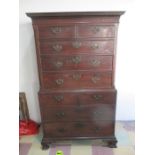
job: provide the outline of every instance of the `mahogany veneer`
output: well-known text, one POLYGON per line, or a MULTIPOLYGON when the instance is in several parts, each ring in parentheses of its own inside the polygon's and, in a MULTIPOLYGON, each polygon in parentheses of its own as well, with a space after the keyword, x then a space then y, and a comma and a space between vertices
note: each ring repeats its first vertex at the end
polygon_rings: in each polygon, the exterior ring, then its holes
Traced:
POLYGON ((99 138, 108 143, 108 147, 116 147, 117 141, 115 137, 115 121, 116 99, 116 90, 114 86, 115 72, 115 66, 116 44, 119 19, 123 12, 69 12, 65 13, 27 13, 28 16, 32 18, 32 22, 34 30, 35 39, 39 74, 40 83, 39 100, 42 120, 43 132, 42 148, 45 149, 49 148, 48 144, 54 141, 72 139, 95 139, 99 138))

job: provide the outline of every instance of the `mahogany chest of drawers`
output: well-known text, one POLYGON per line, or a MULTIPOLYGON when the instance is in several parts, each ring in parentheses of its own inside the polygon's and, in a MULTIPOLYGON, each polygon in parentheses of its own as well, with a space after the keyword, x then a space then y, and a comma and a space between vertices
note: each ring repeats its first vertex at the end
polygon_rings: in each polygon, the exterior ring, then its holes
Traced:
POLYGON ((116 99, 116 90, 114 86, 115 68, 116 42, 119 19, 123 12, 71 12, 66 13, 60 12, 62 13, 27 13, 28 16, 32 18, 35 38, 39 76, 40 82, 39 101, 42 121, 43 131, 42 149, 48 148, 49 143, 60 140, 75 139, 102 139, 107 143, 109 147, 116 147, 117 141, 115 137, 115 121, 116 99))

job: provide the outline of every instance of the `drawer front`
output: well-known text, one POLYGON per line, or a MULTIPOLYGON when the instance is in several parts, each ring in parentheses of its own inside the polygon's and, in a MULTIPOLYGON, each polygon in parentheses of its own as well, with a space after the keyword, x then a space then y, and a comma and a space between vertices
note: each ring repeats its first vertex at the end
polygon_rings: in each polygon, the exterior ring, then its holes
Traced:
POLYGON ((112 55, 114 51, 114 41, 112 40, 88 41, 79 41, 81 40, 73 41, 46 41, 44 40, 40 42, 41 55, 42 54, 73 54, 77 53, 82 54, 86 53, 93 54, 99 54, 112 55))
POLYGON ((54 72, 56 73, 48 72, 44 72, 42 76, 43 76, 42 81, 43 79, 43 88, 46 89, 73 89, 96 88, 111 88, 112 86, 112 73, 110 72, 86 72, 86 71, 81 72, 83 71, 79 72, 54 72))
POLYGON ((75 36, 75 26, 73 25, 74 26, 68 25, 53 25, 47 26, 41 25, 43 26, 39 26, 39 37, 42 38, 74 38, 75 36))
POLYGON ((75 93, 71 92, 67 92, 51 93, 40 93, 39 96, 39 100, 41 105, 45 107, 57 106, 60 107, 66 105, 76 105, 80 104, 85 105, 92 105, 100 103, 101 104, 115 104, 116 100, 116 91, 112 91, 100 92, 97 91, 93 92, 88 92, 84 91, 86 92, 79 92, 75 93))
POLYGON ((68 55, 70 56, 63 55, 59 56, 43 55, 41 57, 42 70, 45 71, 53 71, 70 70, 92 70, 97 69, 108 70, 112 70, 112 62, 113 58, 112 56, 94 55, 95 56, 89 55, 68 55))
POLYGON ((115 108, 115 104, 104 104, 88 105, 84 105, 80 103, 77 103, 77 105, 71 106, 65 106, 57 107, 59 106, 51 107, 41 107, 42 109, 42 117, 44 122, 56 121, 60 121, 62 122, 64 121, 69 122, 74 120, 78 121, 85 120, 85 121, 92 120, 95 122, 99 120, 114 120, 115 108))
POLYGON ((84 24, 86 25, 79 25, 78 28, 78 37, 81 38, 97 37, 105 38, 114 37, 115 35, 115 27, 111 25, 88 25, 84 24))
POLYGON ((92 123, 93 122, 86 122, 78 121, 80 122, 76 122, 54 123, 46 123, 43 125, 43 129, 45 137, 47 136, 52 137, 92 137, 110 136, 114 135, 114 122, 112 121, 100 121, 92 123))

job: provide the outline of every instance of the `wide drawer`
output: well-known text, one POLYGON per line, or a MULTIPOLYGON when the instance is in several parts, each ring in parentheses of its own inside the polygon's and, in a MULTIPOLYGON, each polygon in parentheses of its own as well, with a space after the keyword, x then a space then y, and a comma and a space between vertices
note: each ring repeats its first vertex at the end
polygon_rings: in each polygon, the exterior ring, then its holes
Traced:
POLYGON ((54 55, 43 55, 41 56, 41 60, 42 70, 44 71, 48 71, 73 70, 94 70, 98 69, 107 70, 112 70, 113 63, 113 58, 112 56, 94 55, 60 55, 62 56, 54 55))
POLYGON ((100 103, 101 104, 115 104, 116 100, 116 92, 115 90, 109 91, 110 90, 102 91, 96 91, 98 90, 92 91, 84 90, 83 92, 81 91, 75 92, 71 91, 66 92, 62 91, 56 92, 40 92, 39 95, 39 99, 41 106, 47 107, 56 106, 60 107, 66 105, 76 105, 80 104, 85 105, 92 105, 100 103))
POLYGON ((114 120, 115 116, 115 104, 102 104, 88 105, 84 105, 80 102, 76 104, 78 105, 70 106, 58 106, 46 107, 42 106, 42 116, 43 122, 58 121, 62 121, 60 122, 67 121, 65 122, 72 121, 78 121, 85 120, 87 121, 92 120, 95 122, 99 120, 114 120))
POLYGON ((44 136, 56 138, 61 137, 96 137, 113 136, 114 134, 114 122, 112 121, 106 121, 90 122, 84 122, 80 121, 82 122, 72 122, 56 123, 58 122, 52 123, 44 123, 43 126, 44 136))
POLYGON ((43 72, 42 75, 42 87, 45 89, 76 89, 93 88, 111 88, 112 86, 112 72, 106 72, 82 71, 72 71, 68 72, 43 72))
POLYGON ((114 52, 114 40, 94 40, 90 41, 86 40, 82 40, 64 41, 58 41, 46 40, 42 40, 40 43, 41 54, 76 54, 74 53, 83 54, 87 53, 92 54, 97 54, 112 55, 114 52))

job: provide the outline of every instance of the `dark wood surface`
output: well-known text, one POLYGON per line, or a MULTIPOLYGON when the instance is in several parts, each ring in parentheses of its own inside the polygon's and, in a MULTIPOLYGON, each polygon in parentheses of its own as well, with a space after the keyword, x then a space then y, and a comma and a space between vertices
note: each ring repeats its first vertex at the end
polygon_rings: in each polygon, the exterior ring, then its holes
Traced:
POLYGON ((38 65, 40 83, 39 100, 44 136, 42 142, 43 149, 48 148, 48 144, 55 140, 74 139, 101 138, 108 143, 109 147, 116 147, 115 128, 116 95, 114 83, 115 77, 115 59, 116 51, 117 33, 119 18, 124 12, 78 12, 64 13, 27 13, 28 16, 32 18, 32 22, 34 30, 38 65))

